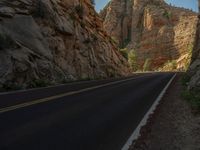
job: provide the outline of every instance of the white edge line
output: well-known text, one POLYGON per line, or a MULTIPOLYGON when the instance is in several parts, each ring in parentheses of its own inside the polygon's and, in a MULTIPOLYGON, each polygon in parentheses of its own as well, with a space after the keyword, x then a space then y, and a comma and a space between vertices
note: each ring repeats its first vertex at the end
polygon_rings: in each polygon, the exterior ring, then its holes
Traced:
POLYGON ((143 76, 141 77, 135 77, 123 80, 112 82, 111 82, 104 84, 100 85, 87 88, 76 91, 74 91, 66 93, 53 96, 45 98, 43 98, 35 100, 28 102, 23 103, 11 106, 10 106, 3 108, 0 109, 0 114, 11 111, 22 108, 38 104, 54 100, 60 98, 67 96, 78 94, 84 92, 89 91, 100 88, 107 86, 116 84, 128 81, 137 79, 145 77, 143 76))
POLYGON ((170 81, 168 83, 159 95, 156 100, 148 111, 143 118, 137 127, 132 134, 128 140, 122 148, 121 150, 129 150, 130 146, 135 143, 133 143, 133 142, 138 139, 140 135, 140 131, 143 126, 147 124, 148 119, 151 114, 153 114, 153 113, 157 107, 159 103, 163 97, 166 92, 168 88, 171 84, 175 77, 176 77, 177 73, 170 79, 170 81))

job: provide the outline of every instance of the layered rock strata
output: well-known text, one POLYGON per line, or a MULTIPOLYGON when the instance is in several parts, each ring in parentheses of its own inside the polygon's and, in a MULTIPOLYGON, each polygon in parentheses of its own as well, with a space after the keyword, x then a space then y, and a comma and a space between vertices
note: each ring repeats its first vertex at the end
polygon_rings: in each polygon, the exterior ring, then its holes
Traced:
POLYGON ((104 78, 114 76, 123 76, 128 74, 129 72, 127 61, 121 56, 111 39, 103 29, 103 23, 96 12, 90 0, 8 0, 1 0, 0 3, 0 83, 1 87, 9 83, 14 83, 25 87, 35 80, 45 80, 54 83, 58 83, 66 80, 92 78, 104 78))
POLYGON ((146 60, 150 60, 151 64, 151 68, 149 69, 155 70, 161 67, 166 63, 170 61, 176 61, 176 69, 186 69, 185 63, 187 62, 188 56, 193 45, 195 36, 197 20, 197 13, 186 9, 174 7, 169 5, 162 0, 112 0, 100 13, 100 14, 104 21, 104 27, 110 36, 117 41, 118 45, 122 48, 133 49, 136 51, 138 60, 137 61, 139 66, 143 66, 146 60))

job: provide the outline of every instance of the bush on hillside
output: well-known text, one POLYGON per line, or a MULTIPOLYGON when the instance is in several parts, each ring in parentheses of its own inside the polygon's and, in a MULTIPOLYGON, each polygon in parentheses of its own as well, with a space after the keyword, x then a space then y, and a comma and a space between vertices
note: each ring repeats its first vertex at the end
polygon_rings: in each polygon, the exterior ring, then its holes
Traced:
POLYGON ((75 8, 76 13, 81 17, 83 17, 84 10, 83 6, 79 4, 80 5, 76 5, 75 8))
POLYGON ((137 59, 137 55, 135 50, 130 50, 130 52, 128 54, 128 61, 132 70, 135 71, 138 69, 137 59))
POLYGON ((169 11, 165 10, 163 14, 163 16, 167 18, 168 19, 170 19, 172 15, 173 14, 169 11))
POLYGON ((146 71, 150 71, 151 61, 150 59, 146 59, 144 64, 143 67, 143 71, 145 72, 146 71))
POLYGON ((126 48, 122 49, 119 49, 119 50, 123 57, 127 59, 128 61, 128 49, 126 48))
POLYGON ((95 0, 90 0, 92 5, 95 5, 95 0))

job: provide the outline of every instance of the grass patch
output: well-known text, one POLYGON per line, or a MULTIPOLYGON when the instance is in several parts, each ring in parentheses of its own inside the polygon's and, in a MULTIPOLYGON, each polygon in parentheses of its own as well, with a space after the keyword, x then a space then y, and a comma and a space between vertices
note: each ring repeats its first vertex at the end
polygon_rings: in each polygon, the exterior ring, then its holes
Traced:
POLYGON ((36 79, 34 80, 29 84, 29 88, 33 88, 46 87, 52 85, 49 81, 40 79, 36 79))

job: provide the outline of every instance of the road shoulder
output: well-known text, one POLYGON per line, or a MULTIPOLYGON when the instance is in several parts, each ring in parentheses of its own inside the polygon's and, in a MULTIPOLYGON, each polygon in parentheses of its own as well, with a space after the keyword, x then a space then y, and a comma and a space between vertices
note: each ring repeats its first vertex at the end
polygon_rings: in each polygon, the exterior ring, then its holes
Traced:
POLYGON ((183 88, 180 81, 181 75, 178 75, 166 93, 162 101, 152 116, 150 117, 146 126, 142 128, 140 137, 135 143, 135 144, 130 147, 130 150, 180 150, 178 149, 185 150, 200 150, 200 115, 194 115, 191 110, 191 108, 187 102, 181 98, 181 92, 183 88))

